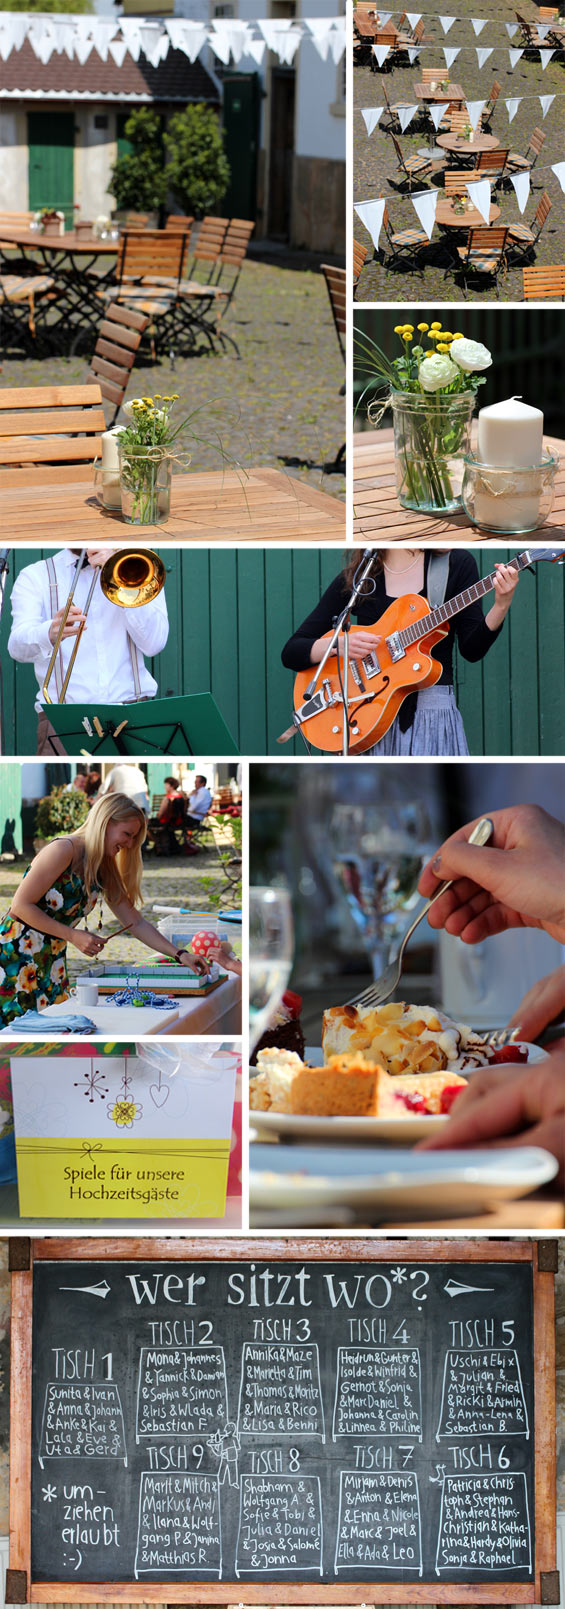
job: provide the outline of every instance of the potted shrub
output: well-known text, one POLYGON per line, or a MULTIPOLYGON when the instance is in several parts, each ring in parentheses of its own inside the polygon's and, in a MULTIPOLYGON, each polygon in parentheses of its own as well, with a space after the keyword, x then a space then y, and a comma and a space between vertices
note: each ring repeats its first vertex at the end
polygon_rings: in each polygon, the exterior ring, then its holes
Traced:
POLYGON ((73 832, 84 822, 89 812, 89 806, 85 794, 77 789, 68 790, 64 787, 54 787, 48 795, 39 801, 36 814, 36 835, 33 841, 35 853, 52 839, 73 832))

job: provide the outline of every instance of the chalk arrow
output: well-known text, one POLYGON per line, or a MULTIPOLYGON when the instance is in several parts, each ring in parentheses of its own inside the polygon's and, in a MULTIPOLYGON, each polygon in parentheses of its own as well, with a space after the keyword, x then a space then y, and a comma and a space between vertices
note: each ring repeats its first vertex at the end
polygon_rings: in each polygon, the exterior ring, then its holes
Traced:
POLYGON ((478 1287, 464 1284, 454 1280, 449 1280, 445 1285, 444 1289, 452 1298, 456 1296, 468 1293, 481 1292, 486 1291, 491 1292, 495 1289, 492 1287, 478 1287))
POLYGON ((86 1287, 60 1287, 60 1290, 69 1291, 74 1291, 83 1292, 87 1294, 92 1294, 101 1298, 105 1299, 111 1288, 107 1282, 104 1280, 95 1285, 86 1287))

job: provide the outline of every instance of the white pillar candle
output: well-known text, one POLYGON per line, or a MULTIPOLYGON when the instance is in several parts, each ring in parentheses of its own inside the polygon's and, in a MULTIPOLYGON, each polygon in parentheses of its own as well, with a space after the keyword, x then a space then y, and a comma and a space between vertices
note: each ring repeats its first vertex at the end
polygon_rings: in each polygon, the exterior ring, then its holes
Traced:
POLYGON ((109 508, 120 509, 121 505, 119 463, 118 440, 123 428, 119 427, 102 433, 101 438, 102 495, 104 505, 109 508))
POLYGON ((540 409, 524 404, 519 398, 514 397, 479 410, 478 418, 478 441, 477 456, 481 462, 508 468, 540 465, 542 454, 544 417, 540 409))

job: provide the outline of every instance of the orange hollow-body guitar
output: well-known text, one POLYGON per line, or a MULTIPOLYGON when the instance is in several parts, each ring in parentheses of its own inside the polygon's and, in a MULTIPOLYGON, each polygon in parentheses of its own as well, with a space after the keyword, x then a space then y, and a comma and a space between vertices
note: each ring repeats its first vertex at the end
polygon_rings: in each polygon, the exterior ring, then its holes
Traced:
MULTIPOLYGON (((406 595, 393 601, 377 622, 361 629, 375 636, 375 649, 361 660, 349 660, 347 695, 350 754, 362 753, 373 746, 389 729, 408 693, 433 686, 441 677, 442 665, 432 657, 431 648, 448 634, 450 619, 493 588, 496 571, 433 610, 422 595, 406 595)), ((316 681, 317 666, 297 673, 294 690, 295 726, 300 729, 308 743, 328 753, 340 753, 343 745, 343 696, 337 655, 331 655, 316 681)), ((519 571, 539 560, 563 562, 565 550, 531 550, 518 555, 508 562, 519 571)))

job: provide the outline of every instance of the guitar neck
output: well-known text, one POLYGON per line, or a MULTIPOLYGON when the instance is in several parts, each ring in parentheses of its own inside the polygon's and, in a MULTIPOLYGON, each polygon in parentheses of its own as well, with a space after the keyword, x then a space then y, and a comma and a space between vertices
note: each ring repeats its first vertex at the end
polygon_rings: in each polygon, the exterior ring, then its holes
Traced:
MULTIPOLYGON (((399 632, 398 639, 402 647, 407 647, 420 640, 437 627, 443 625, 474 602, 493 590, 497 572, 494 571, 451 599, 447 600, 430 613, 399 632)), ((529 566, 538 555, 530 551, 526 551, 509 559, 508 564, 519 571, 529 566)))

